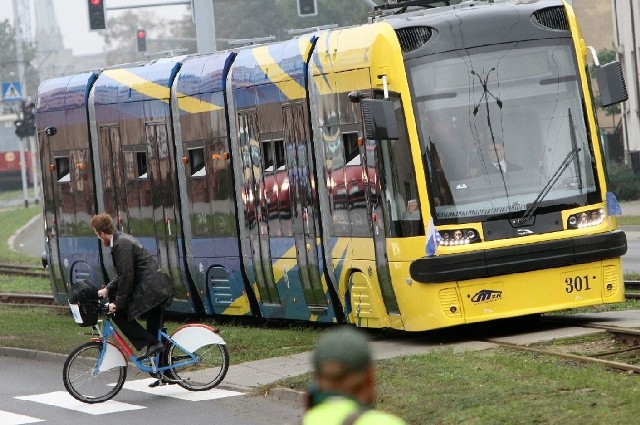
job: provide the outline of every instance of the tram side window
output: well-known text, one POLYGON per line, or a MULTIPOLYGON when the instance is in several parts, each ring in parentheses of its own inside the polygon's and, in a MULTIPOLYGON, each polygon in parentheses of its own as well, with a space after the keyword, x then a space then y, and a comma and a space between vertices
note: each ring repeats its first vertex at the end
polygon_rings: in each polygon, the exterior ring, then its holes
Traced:
POLYGON ((206 176, 205 158, 204 151, 204 146, 199 148, 189 149, 188 152, 188 161, 189 159, 191 177, 202 177, 206 176))
POLYGON ((148 177, 148 168, 147 163, 146 152, 136 152, 137 174, 138 179, 147 179, 148 177))
POLYGON ((332 223, 330 233, 333 236, 347 236, 349 233, 349 222, 348 213, 342 200, 344 197, 341 193, 344 177, 344 148, 339 131, 339 127, 335 126, 322 127, 322 136, 324 141, 325 169, 325 177, 327 184, 332 223))
POLYGON ((399 140, 382 140, 378 142, 379 156, 380 179, 385 199, 384 205, 387 235, 391 237, 400 237, 424 235, 424 228, 420 214, 420 200, 418 196, 415 171, 412 165, 413 161, 407 132, 402 104, 399 94, 390 92, 390 98, 394 103, 394 108, 399 128, 399 140))
POLYGON ((343 133, 342 137, 345 150, 345 172, 344 189, 346 196, 347 209, 349 212, 349 219, 351 226, 351 236, 370 236, 370 231, 369 220, 366 201, 367 202, 365 186, 366 182, 360 149, 358 133, 343 133))
POLYGON ((358 133, 342 133, 343 141, 345 148, 345 157, 348 165, 359 165, 360 161, 358 143, 358 133), (357 164, 354 163, 357 162, 357 164))
POLYGON ((343 126, 343 128, 327 127, 323 129, 325 157, 326 176, 330 199, 330 206, 332 218, 331 235, 351 237, 356 236, 370 236, 371 230, 367 210, 365 171, 363 167, 361 148, 358 144, 358 137, 357 126, 343 126))
POLYGON ((290 221, 291 215, 291 209, 289 201, 289 186, 284 149, 284 139, 277 139, 275 140, 267 140, 262 142, 263 166, 263 194, 269 221, 269 231, 272 236, 293 236, 293 229, 290 221))
POLYGON ((70 164, 69 157, 55 157, 56 176, 58 183, 70 182, 71 177, 70 172, 70 164))
MULTIPOLYGON (((212 191, 212 200, 229 200, 229 195, 231 192, 232 179, 230 175, 231 171, 228 161, 226 160, 228 150, 226 140, 222 139, 218 139, 213 141, 210 147, 210 155, 213 160, 212 165, 212 177, 211 181, 213 182, 212 191)), ((205 157, 209 156, 205 149, 205 157)))

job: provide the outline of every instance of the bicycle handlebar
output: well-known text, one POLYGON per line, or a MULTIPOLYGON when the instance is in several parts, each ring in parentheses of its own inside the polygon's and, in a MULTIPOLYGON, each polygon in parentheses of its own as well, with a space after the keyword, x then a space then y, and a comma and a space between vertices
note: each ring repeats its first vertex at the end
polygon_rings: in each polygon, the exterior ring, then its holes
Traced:
POLYGON ((100 312, 108 315, 112 313, 109 312, 109 303, 108 301, 103 299, 104 298, 99 298, 98 301, 98 307, 100 312))

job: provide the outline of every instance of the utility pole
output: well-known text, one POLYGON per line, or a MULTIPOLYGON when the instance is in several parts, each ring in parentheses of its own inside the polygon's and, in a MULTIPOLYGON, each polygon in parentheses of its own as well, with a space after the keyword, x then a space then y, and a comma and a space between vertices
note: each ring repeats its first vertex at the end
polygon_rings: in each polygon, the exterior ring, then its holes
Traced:
MULTIPOLYGON (((28 0, 13 0, 14 22, 18 76, 22 89, 21 95, 22 97, 21 108, 18 112, 18 118, 23 121, 26 116, 24 106, 27 99, 26 93, 28 92, 25 75, 25 65, 23 45, 27 37, 25 37, 25 29, 28 33, 29 37, 31 31, 30 18, 30 9, 28 0)), ((35 205, 39 203, 40 191, 38 168, 38 159, 37 159, 35 138, 32 134, 28 136, 20 139, 20 153, 21 169, 23 192, 25 207, 29 207, 27 182, 26 155, 26 149, 28 146, 30 159, 30 171, 32 176, 35 205)), ((33 117, 33 111, 29 108, 29 115, 33 117)))
POLYGON ((192 17, 196 27, 196 36, 198 53, 209 53, 217 51, 216 44, 214 12, 213 0, 192 0, 192 17))
MULTIPOLYGON (((26 93, 25 80, 24 60, 23 51, 23 42, 24 40, 18 0, 13 0, 14 21, 15 33, 16 52, 18 68, 19 79, 22 84, 22 97, 26 93)), ((22 137, 20 140, 20 153, 21 173, 23 193, 25 208, 29 206, 27 185, 26 172, 25 149, 26 143, 22 137)), ((19 111, 19 119, 23 119, 22 114, 23 111, 19 111)))

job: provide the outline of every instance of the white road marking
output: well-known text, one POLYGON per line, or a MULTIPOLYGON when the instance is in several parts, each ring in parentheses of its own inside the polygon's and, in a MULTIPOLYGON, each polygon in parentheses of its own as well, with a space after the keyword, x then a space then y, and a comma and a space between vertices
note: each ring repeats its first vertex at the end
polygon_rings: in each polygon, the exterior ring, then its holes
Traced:
POLYGON ((39 403, 63 408, 93 415, 102 415, 112 413, 134 410, 144 409, 147 407, 124 403, 112 400, 109 400, 101 403, 89 404, 81 402, 75 399, 65 391, 58 391, 49 393, 36 395, 15 397, 16 399, 35 402, 39 403))
POLYGON ((16 414, 0 410, 0 424, 5 425, 18 425, 34 423, 38 422, 42 422, 44 420, 22 415, 16 414))
POLYGON ((156 380, 152 378, 138 380, 125 382, 124 388, 130 390, 142 392, 149 394, 163 396, 171 397, 188 401, 201 401, 218 399, 227 397, 243 395, 241 392, 225 390, 214 388, 207 391, 189 391, 176 384, 174 385, 164 385, 153 388, 149 388, 147 385, 156 380))

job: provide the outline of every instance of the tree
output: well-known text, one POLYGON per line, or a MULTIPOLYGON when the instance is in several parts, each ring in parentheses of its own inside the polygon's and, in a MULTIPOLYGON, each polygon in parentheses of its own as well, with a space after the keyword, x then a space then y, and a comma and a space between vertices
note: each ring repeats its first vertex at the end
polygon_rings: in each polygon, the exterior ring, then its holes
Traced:
MULTIPOLYGON (((147 51, 151 53, 184 47, 184 40, 172 41, 177 37, 181 37, 180 31, 187 32, 188 22, 192 21, 186 14, 181 20, 169 22, 163 19, 158 18, 154 12, 136 12, 128 11, 118 16, 108 20, 107 29, 103 34, 107 48, 107 65, 113 65, 138 61, 144 59, 144 54, 137 51, 136 42, 136 32, 138 28, 147 29, 147 51)), ((195 53, 195 43, 191 42, 190 52, 195 53)))
MULTIPOLYGON (((19 81, 18 63, 16 50, 15 33, 15 29, 8 19, 3 20, 5 21, 0 21, 0 82, 8 82, 19 81)), ((35 69, 33 63, 36 51, 35 47, 29 43, 23 43, 22 49, 23 51, 23 58, 25 66, 25 81, 20 82, 27 85, 28 93, 22 93, 23 98, 34 97, 36 91, 40 83, 38 74, 35 69)))
POLYGON ((598 50, 597 54, 600 64, 606 64, 612 62, 616 60, 616 52, 612 49, 605 49, 598 50))
MULTIPOLYGON (((214 7, 216 34, 217 39, 242 39, 263 37, 272 35, 281 40, 292 38, 286 31, 293 29, 307 28, 330 24, 341 26, 353 25, 366 22, 367 15, 369 8, 364 2, 352 0, 318 0, 318 15, 311 17, 298 17, 296 0, 271 0, 270 7, 265 7, 264 0, 216 0, 214 7)), ((218 49, 226 47, 223 42, 218 42, 218 49)))

